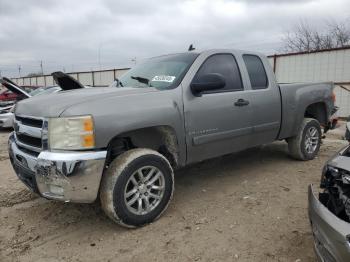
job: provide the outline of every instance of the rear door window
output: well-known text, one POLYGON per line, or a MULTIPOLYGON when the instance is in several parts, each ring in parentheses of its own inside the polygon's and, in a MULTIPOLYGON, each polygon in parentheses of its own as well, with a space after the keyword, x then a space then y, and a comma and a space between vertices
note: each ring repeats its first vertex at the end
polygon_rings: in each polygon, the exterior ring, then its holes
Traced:
POLYGON ((268 80, 264 66, 261 60, 258 56, 254 55, 243 55, 243 57, 249 76, 252 89, 264 89, 268 87, 268 80))

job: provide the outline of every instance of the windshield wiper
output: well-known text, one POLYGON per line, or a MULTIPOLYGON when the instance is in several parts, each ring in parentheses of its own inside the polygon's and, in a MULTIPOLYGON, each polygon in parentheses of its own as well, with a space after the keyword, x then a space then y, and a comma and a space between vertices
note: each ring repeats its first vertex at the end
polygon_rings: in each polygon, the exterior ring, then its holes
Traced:
POLYGON ((139 76, 129 76, 133 79, 136 80, 141 83, 143 83, 151 87, 150 81, 151 82, 148 78, 146 78, 139 76))

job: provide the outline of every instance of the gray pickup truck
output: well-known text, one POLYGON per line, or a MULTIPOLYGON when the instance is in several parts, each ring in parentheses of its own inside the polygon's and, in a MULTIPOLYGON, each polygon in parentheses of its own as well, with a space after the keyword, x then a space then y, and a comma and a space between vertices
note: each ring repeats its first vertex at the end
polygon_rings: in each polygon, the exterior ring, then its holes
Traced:
POLYGON ((267 58, 259 53, 234 50, 210 50, 201 52, 190 52, 160 56, 150 59, 128 71, 107 88, 82 89, 35 97, 19 102, 15 109, 15 132, 9 137, 9 153, 12 164, 19 178, 30 188, 45 198, 70 202, 91 203, 99 196, 103 210, 115 222, 128 227, 142 226, 157 219, 168 206, 174 191, 174 179, 173 170, 192 163, 272 142, 287 139, 291 156, 300 160, 312 160, 318 152, 321 142, 321 126, 327 127, 334 104, 333 83, 292 84, 278 85, 267 58))

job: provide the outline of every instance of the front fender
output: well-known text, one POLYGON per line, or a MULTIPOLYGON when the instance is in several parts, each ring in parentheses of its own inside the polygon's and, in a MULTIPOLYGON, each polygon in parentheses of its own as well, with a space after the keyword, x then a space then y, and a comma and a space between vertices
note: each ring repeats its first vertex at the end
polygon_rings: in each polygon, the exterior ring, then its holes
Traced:
POLYGON ((170 126, 174 131, 178 139, 180 154, 183 155, 186 151, 185 144, 183 112, 183 105, 181 97, 181 90, 179 87, 174 89, 134 95, 128 96, 114 97, 99 99, 71 107, 64 112, 64 115, 80 115, 89 114, 93 116, 94 120, 96 144, 96 148, 106 148, 111 140, 120 134, 139 129, 160 126, 170 126))

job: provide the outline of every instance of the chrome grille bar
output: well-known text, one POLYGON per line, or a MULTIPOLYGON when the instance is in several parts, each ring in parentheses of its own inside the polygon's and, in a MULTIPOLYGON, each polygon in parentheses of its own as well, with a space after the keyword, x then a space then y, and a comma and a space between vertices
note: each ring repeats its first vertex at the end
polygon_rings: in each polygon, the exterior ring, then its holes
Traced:
POLYGON ((16 144, 21 147, 33 152, 39 153, 43 150, 42 147, 42 131, 43 119, 35 117, 27 116, 20 116, 16 115, 14 123, 15 134, 14 136, 16 144))
POLYGON ((17 133, 23 134, 37 138, 41 138, 42 134, 42 129, 40 128, 35 127, 27 125, 22 124, 22 122, 16 120, 15 122, 14 120, 15 130, 17 134, 19 134, 17 133))
POLYGON ((30 150, 36 152, 40 153, 42 150, 42 148, 36 147, 20 142, 17 137, 16 132, 15 135, 15 140, 16 144, 20 146, 30 150))

